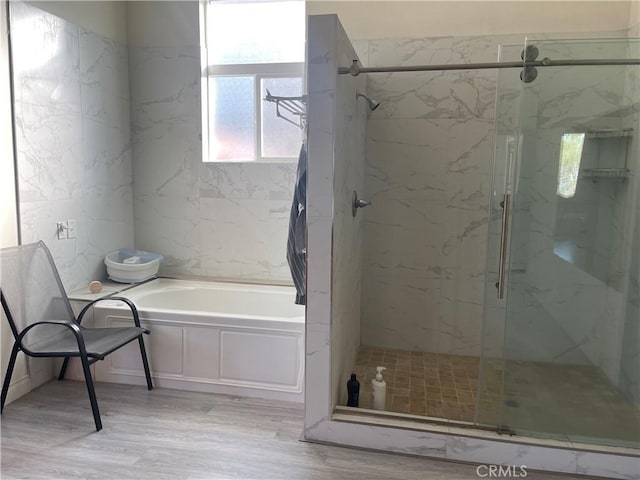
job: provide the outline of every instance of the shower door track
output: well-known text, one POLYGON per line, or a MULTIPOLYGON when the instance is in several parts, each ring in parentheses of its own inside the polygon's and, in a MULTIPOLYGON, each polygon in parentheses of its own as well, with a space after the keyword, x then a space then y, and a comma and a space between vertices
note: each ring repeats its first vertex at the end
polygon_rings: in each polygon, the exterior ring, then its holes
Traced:
MULTIPOLYGON (((429 425, 439 427, 445 426, 458 428, 462 430, 476 430, 488 432, 494 432, 500 435, 508 434, 510 436, 514 436, 515 432, 507 426, 503 425, 495 425, 478 423, 459 420, 452 420, 447 418, 396 412, 384 410, 374 410, 366 408, 361 408, 336 405, 331 419, 338 421, 353 421, 355 417, 360 422, 372 425, 379 425, 386 420, 396 422, 399 420, 411 421, 428 429, 429 425)), ((405 426, 401 428, 411 428, 413 427, 405 426)))
POLYGON ((484 63, 452 64, 428 65, 402 66, 380 67, 360 67, 358 60, 353 60, 352 67, 338 67, 338 74, 350 74, 353 76, 357 76, 362 73, 391 73, 410 72, 433 71, 468 70, 514 68, 524 68, 570 66, 625 66, 640 65, 640 59, 593 59, 571 60, 552 60, 546 57, 541 60, 527 61, 500 62, 484 63))

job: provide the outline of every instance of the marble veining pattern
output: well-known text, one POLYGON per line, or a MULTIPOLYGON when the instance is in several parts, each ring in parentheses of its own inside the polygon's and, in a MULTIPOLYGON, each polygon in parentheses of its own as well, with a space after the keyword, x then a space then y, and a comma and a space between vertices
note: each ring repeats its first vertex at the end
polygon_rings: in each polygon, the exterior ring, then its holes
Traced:
POLYGON ((105 279, 104 256, 114 250, 133 245, 132 165, 130 139, 128 93, 128 60, 126 46, 89 31, 22 2, 11 2, 10 8, 16 96, 16 139, 20 201, 20 223, 23 243, 44 240, 52 251, 66 288, 70 290, 86 285, 91 279, 105 279), (77 225, 77 238, 61 240, 56 239, 56 222, 75 218, 77 225))
MULTIPOLYGON (((366 191, 374 206, 365 213, 365 241, 363 317, 363 343, 394 348, 466 355, 480 355, 485 259, 494 133, 493 122, 496 85, 494 72, 439 72, 372 75, 369 81, 369 94, 383 103, 380 108, 370 114, 367 135, 366 191)), ((498 57, 496 40, 477 44, 468 39, 444 38, 371 40, 359 49, 366 52, 369 65, 410 65, 434 63, 465 63, 475 54, 498 57)))
POLYGON ((160 273, 176 275, 200 275, 212 277, 291 282, 286 256, 288 216, 296 172, 296 164, 237 164, 206 163, 202 161, 202 129, 200 113, 200 52, 198 47, 134 47, 130 49, 131 100, 133 140, 136 244, 139 248, 160 252, 166 257, 160 273))
MULTIPOLYGON (((494 110, 497 73, 468 71, 371 75, 368 93, 382 101, 381 108, 370 114, 367 144, 367 193, 377 206, 367 212, 365 224, 365 308, 363 336, 368 344, 409 349, 418 347, 426 332, 435 333, 439 340, 427 341, 419 348, 442 353, 479 354, 484 300, 482 296, 487 259, 488 213, 494 145, 494 110), (407 284, 404 294, 394 293, 385 298, 383 307, 376 284, 407 284), (436 302, 410 298, 412 289, 424 289, 427 278, 431 280, 430 293, 437 287, 436 302), (410 314, 412 304, 431 307, 430 315, 410 314), (439 76, 445 80, 449 93, 438 102, 439 76), (467 82, 473 82, 477 100, 467 94, 467 82), (431 94, 432 104, 422 102, 421 89, 431 94), (408 337, 411 343, 397 343, 408 337), (484 97, 486 108, 480 106, 484 97)), ((524 122, 541 138, 533 148, 541 158, 556 159, 546 164, 536 186, 536 172, 521 172, 521 187, 543 188, 556 183, 559 125, 608 123, 620 123, 609 112, 618 109, 629 89, 622 89, 625 69, 592 69, 576 84, 575 71, 569 68, 544 71, 544 80, 527 86, 524 122)), ((516 35, 427 39, 390 39, 355 42, 369 65, 412 65, 426 63, 455 63, 496 61, 498 46, 521 41, 516 35)), ((582 58, 591 54, 625 57, 625 42, 612 42, 603 45, 583 44, 539 42, 544 54, 556 58, 582 58)), ((499 130, 504 133, 519 122, 518 103, 520 85, 507 77, 510 72, 500 72, 499 130)), ((520 195, 516 207, 524 212, 515 220, 518 229, 527 227, 521 222, 529 216, 545 228, 547 237, 555 230, 555 218, 542 220, 546 206, 526 212, 533 199, 520 195)), ((586 329, 592 340, 575 338, 574 361, 601 361, 593 348, 598 336, 593 329, 586 329)), ((602 295, 598 286, 582 289, 584 318, 600 318, 599 309, 592 306, 602 295)), ((515 235, 517 268, 524 268, 526 249, 536 247, 538 241, 515 235)), ((501 61, 514 60, 522 47, 506 47, 501 50, 501 61)), ((537 203, 557 192, 534 190, 537 203)), ((489 249, 491 265, 497 265, 496 249, 489 249)), ((608 302, 612 308, 620 302, 610 293, 608 302)), ((572 277, 566 281, 567 285, 586 282, 572 277)), ((548 263, 538 262, 538 270, 545 273, 548 263)), ((561 308, 560 294, 551 301, 561 308)), ((615 209, 614 222, 622 215, 615 209)), ((496 295, 490 287, 486 296, 496 295)), ((563 319, 567 312, 554 316, 563 319)), ((492 233, 490 240, 500 240, 492 233)))
MULTIPOLYGON (((359 210, 354 218, 352 214, 353 191, 357 191, 360 197, 364 199, 365 183, 365 135, 368 106, 361 99, 356 99, 356 91, 366 91, 367 76, 357 78, 342 76, 337 79, 335 92, 334 167, 334 200, 332 260, 333 269, 331 342, 333 347, 332 362, 332 384, 338 387, 334 389, 334 401, 341 401, 347 394, 344 387, 352 372, 361 336, 361 305, 363 248, 363 210, 359 210)), ((340 64, 354 57, 355 53, 344 31, 339 26, 337 40, 337 56, 340 64)))
POLYGON ((127 47, 117 42, 95 34, 81 27, 79 31, 80 41, 79 57, 81 70, 80 75, 82 112, 84 116, 107 125, 130 130, 128 56, 127 47))
MULTIPOLYGON (((619 378, 625 325, 628 333, 637 339, 637 332, 625 322, 626 298, 625 280, 631 276, 628 267, 633 247, 629 247, 632 234, 634 198, 638 180, 634 179, 625 184, 617 182, 592 182, 581 176, 571 204, 587 212, 598 212, 596 231, 589 231, 596 217, 590 218, 577 230, 568 230, 565 226, 572 218, 565 213, 568 200, 559 201, 556 189, 561 135, 569 129, 580 131, 632 127, 638 123, 629 104, 629 85, 624 82, 636 68, 620 67, 601 69, 588 67, 577 82, 574 68, 551 69, 524 90, 524 100, 528 110, 523 117, 523 165, 516 200, 522 207, 521 225, 525 238, 516 240, 528 248, 519 260, 526 274, 513 277, 513 290, 524 293, 526 301, 514 303, 513 314, 517 316, 506 344, 511 346, 508 352, 512 359, 535 353, 529 348, 519 349, 515 338, 535 338, 542 324, 557 331, 551 346, 535 352, 540 360, 598 365, 614 383, 625 387, 630 384, 619 378), (575 238, 582 235, 582 243, 593 241, 589 251, 593 252, 600 274, 586 271, 584 267, 562 260, 553 250, 558 236, 568 232, 575 238)), ((579 58, 595 54, 589 51, 591 44, 549 42, 538 44, 548 56, 579 58)), ((608 42, 596 46, 597 55, 625 57, 627 48, 626 42, 608 42)), ((586 157, 583 165, 588 168, 590 159, 586 157)), ((638 157, 631 155, 632 163, 638 157)))
POLYGON ((78 113, 28 103, 18 102, 15 107, 16 113, 16 140, 18 155, 21 202, 51 200, 62 200, 77 197, 83 188, 84 170, 82 163, 82 119, 78 113))
POLYGON ((308 152, 307 219, 308 234, 307 249, 307 296, 305 348, 305 438, 326 441, 330 438, 327 429, 337 394, 337 388, 333 382, 331 348, 332 288, 332 227, 334 184, 333 177, 333 150, 334 94, 336 89, 337 45, 337 16, 323 15, 310 17, 308 22, 307 63, 307 112, 310 119, 307 141, 308 152))
POLYGON ((75 112, 80 112, 81 99, 80 86, 79 30, 77 26, 23 2, 16 1, 10 3, 10 12, 12 35, 12 58, 14 74, 15 96, 17 101, 75 112))
MULTIPOLYGON (((394 203, 410 211, 411 201, 440 202, 443 214, 449 206, 448 215, 441 215, 440 224, 451 221, 446 240, 457 238, 450 247, 468 251, 465 261, 457 262, 453 254, 446 259, 441 249, 435 249, 424 257, 415 256, 422 262, 433 262, 429 275, 416 278, 419 269, 411 269, 411 263, 401 264, 393 260, 394 252, 405 255, 401 248, 385 248, 383 243, 367 245, 367 233, 375 232, 378 237, 384 229, 372 230, 378 224, 365 218, 365 247, 377 252, 373 265, 364 256, 363 275, 363 307, 384 294, 396 298, 394 308, 368 318, 363 309, 363 338, 372 327, 365 322, 381 319, 381 336, 392 338, 406 332, 410 342, 419 337, 435 349, 439 348, 438 335, 441 329, 439 308, 443 298, 444 307, 465 305, 480 306, 480 313, 461 313, 465 319, 482 313, 484 284, 476 281, 481 275, 477 267, 482 265, 483 248, 473 244, 484 234, 473 235, 479 229, 489 227, 488 214, 482 209, 480 197, 489 194, 490 158, 474 173, 485 181, 457 184, 451 195, 438 197, 446 189, 447 175, 475 166, 464 149, 488 152, 491 156, 492 116, 484 118, 474 111, 467 117, 453 118, 449 109, 449 117, 433 120, 466 123, 478 138, 466 138, 461 127, 454 141, 449 139, 449 126, 444 127, 444 140, 434 131, 433 140, 426 143, 419 133, 409 135, 413 130, 399 124, 400 120, 427 121, 425 118, 388 119, 382 111, 369 114, 367 145, 367 196, 375 201, 376 194, 394 199, 393 171, 394 159, 401 166, 405 150, 426 145, 433 150, 443 144, 441 156, 445 167, 451 157, 454 167, 430 171, 432 175, 441 175, 442 182, 431 182, 433 189, 406 189, 412 196, 394 203), (415 329, 397 329, 395 323, 409 318, 402 309, 410 304, 408 295, 413 290, 420 290, 423 295, 412 297, 418 299, 431 298, 432 305, 422 306, 422 312, 437 312, 435 320, 420 324, 415 320, 415 329), (385 142, 389 140, 388 131, 405 140, 397 156, 384 163, 385 142), (371 289, 377 283, 381 284, 379 290, 371 289), (398 127, 394 129, 392 123, 397 121, 398 127)), ((310 45, 308 78, 314 80, 310 82, 310 113, 315 128, 310 131, 310 145, 319 157, 311 172, 316 172, 310 185, 310 196, 319 202, 310 216, 310 265, 314 267, 309 280, 313 292, 307 313, 307 380, 307 395, 308 399, 305 426, 305 438, 355 446, 461 460, 469 458, 500 463, 506 458, 534 469, 555 469, 573 473, 599 472, 592 461, 582 461, 570 442, 555 442, 566 449, 555 450, 545 446, 508 441, 492 432, 487 432, 474 439, 454 434, 448 426, 437 432, 421 432, 385 426, 355 424, 342 418, 330 420, 334 383, 325 376, 333 351, 329 349, 331 292, 327 287, 331 272, 322 261, 330 259, 330 253, 325 250, 330 240, 329 203, 333 186, 328 168, 320 159, 331 158, 331 96, 323 93, 332 91, 331 83, 336 76, 321 69, 335 59, 335 51, 331 47, 335 35, 335 20, 327 16, 311 17, 309 33, 310 45)), ((451 45, 459 44, 458 51, 450 55, 458 61, 492 61, 495 56, 486 59, 489 49, 503 43, 503 39, 488 39, 485 43, 479 39, 452 39, 451 45), (486 51, 471 53, 474 45, 485 45, 486 51)), ((468 326, 453 322, 455 346, 467 350, 479 349, 480 332, 466 336, 468 326), (468 338, 472 345, 463 345, 468 338)), ((620 478, 638 478, 636 465, 624 461, 611 469, 610 476, 620 478)), ((365 64, 376 50, 371 48, 373 41, 354 41, 354 47, 365 64)), ((392 201, 386 201, 374 215, 374 210, 365 211, 372 219, 391 218, 392 201)), ((409 235, 396 234, 385 239, 389 247, 398 245, 397 240, 406 242, 409 235)), ((486 303, 489 308, 500 309, 493 291, 487 293, 487 299, 493 294, 495 300, 486 303)), ((604 454, 602 464, 615 464, 615 455, 604 454)), ((433 221, 438 221, 434 208, 424 209, 433 221)), ((389 51, 406 42, 389 40, 389 51)), ((430 156, 415 153, 418 165, 430 156)), ((497 333, 495 349, 502 348, 497 333)), ((429 135, 430 130, 425 128, 422 134, 429 135)), ((380 307, 390 302, 378 302, 380 307)), ((490 198, 484 198, 486 207, 490 198)), ((387 152, 393 151, 389 144, 387 152)), ((408 173, 409 186, 412 179, 408 173)), ((417 52, 417 56, 427 53, 417 52)))

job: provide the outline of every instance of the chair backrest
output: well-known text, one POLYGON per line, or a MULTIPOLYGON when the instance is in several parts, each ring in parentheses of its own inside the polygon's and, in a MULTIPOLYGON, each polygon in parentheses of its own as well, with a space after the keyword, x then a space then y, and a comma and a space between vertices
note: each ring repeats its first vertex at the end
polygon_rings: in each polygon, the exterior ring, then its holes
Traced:
MULTIPOLYGON (((41 241, 36 243, 0 249, 0 289, 3 307, 8 318, 14 337, 31 324, 45 320, 76 320, 51 254, 45 244, 41 241)), ((55 326, 43 325, 35 328, 25 336, 22 343, 25 348, 36 350, 39 343, 66 330, 55 326)))

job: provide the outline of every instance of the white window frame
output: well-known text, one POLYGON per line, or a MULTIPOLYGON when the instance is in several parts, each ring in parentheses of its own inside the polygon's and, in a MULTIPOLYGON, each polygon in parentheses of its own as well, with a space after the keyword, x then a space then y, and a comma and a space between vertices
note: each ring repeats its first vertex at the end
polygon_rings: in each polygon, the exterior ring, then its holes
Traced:
POLYGON ((561 137, 558 172, 557 190, 556 195, 565 198, 571 198, 575 196, 578 182, 581 162, 586 138, 586 134, 582 132, 566 132, 561 137), (578 158, 568 158, 565 154, 565 147, 566 149, 565 138, 570 136, 573 137, 580 137, 580 147, 578 152, 575 152, 578 158), (575 175, 571 175, 567 165, 571 159, 574 164, 575 175), (565 176, 569 177, 565 182, 565 176))
MULTIPOLYGON (((201 41, 202 45, 201 64, 205 66, 203 70, 202 91, 203 159, 203 163, 293 163, 298 161, 297 155, 290 157, 262 157, 262 113, 264 102, 261 90, 261 80, 277 78, 300 78, 303 91, 305 86, 304 71, 305 62, 271 63, 243 64, 208 64, 207 45, 207 7, 208 1, 204 0, 201 4, 201 41), (209 104, 208 99, 209 81, 215 77, 238 76, 253 77, 254 83, 254 160, 218 160, 210 157, 210 151, 209 147, 211 134, 209 118, 209 104)), ((299 141, 303 142, 303 134, 301 129, 299 141)), ((276 96, 280 92, 270 92, 276 96)))

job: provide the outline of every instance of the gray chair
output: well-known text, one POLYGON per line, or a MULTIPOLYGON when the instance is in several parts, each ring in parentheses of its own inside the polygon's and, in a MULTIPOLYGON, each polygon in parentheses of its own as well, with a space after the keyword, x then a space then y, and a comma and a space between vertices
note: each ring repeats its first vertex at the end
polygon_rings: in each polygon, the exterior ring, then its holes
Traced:
POLYGON ((85 328, 81 324, 84 315, 99 299, 86 305, 76 319, 51 254, 45 244, 40 242, 0 250, 0 300, 15 339, 1 393, 0 413, 4 408, 5 402, 17 356, 20 351, 30 357, 53 357, 64 358, 58 379, 63 381, 69 358, 80 357, 97 432, 102 429, 102 425, 91 374, 89 366, 123 346, 137 339, 139 343, 148 390, 152 390, 153 386, 142 335, 150 332, 141 327, 137 309, 130 300, 120 297, 108 297, 125 302, 131 310, 134 326, 117 328, 85 328))

